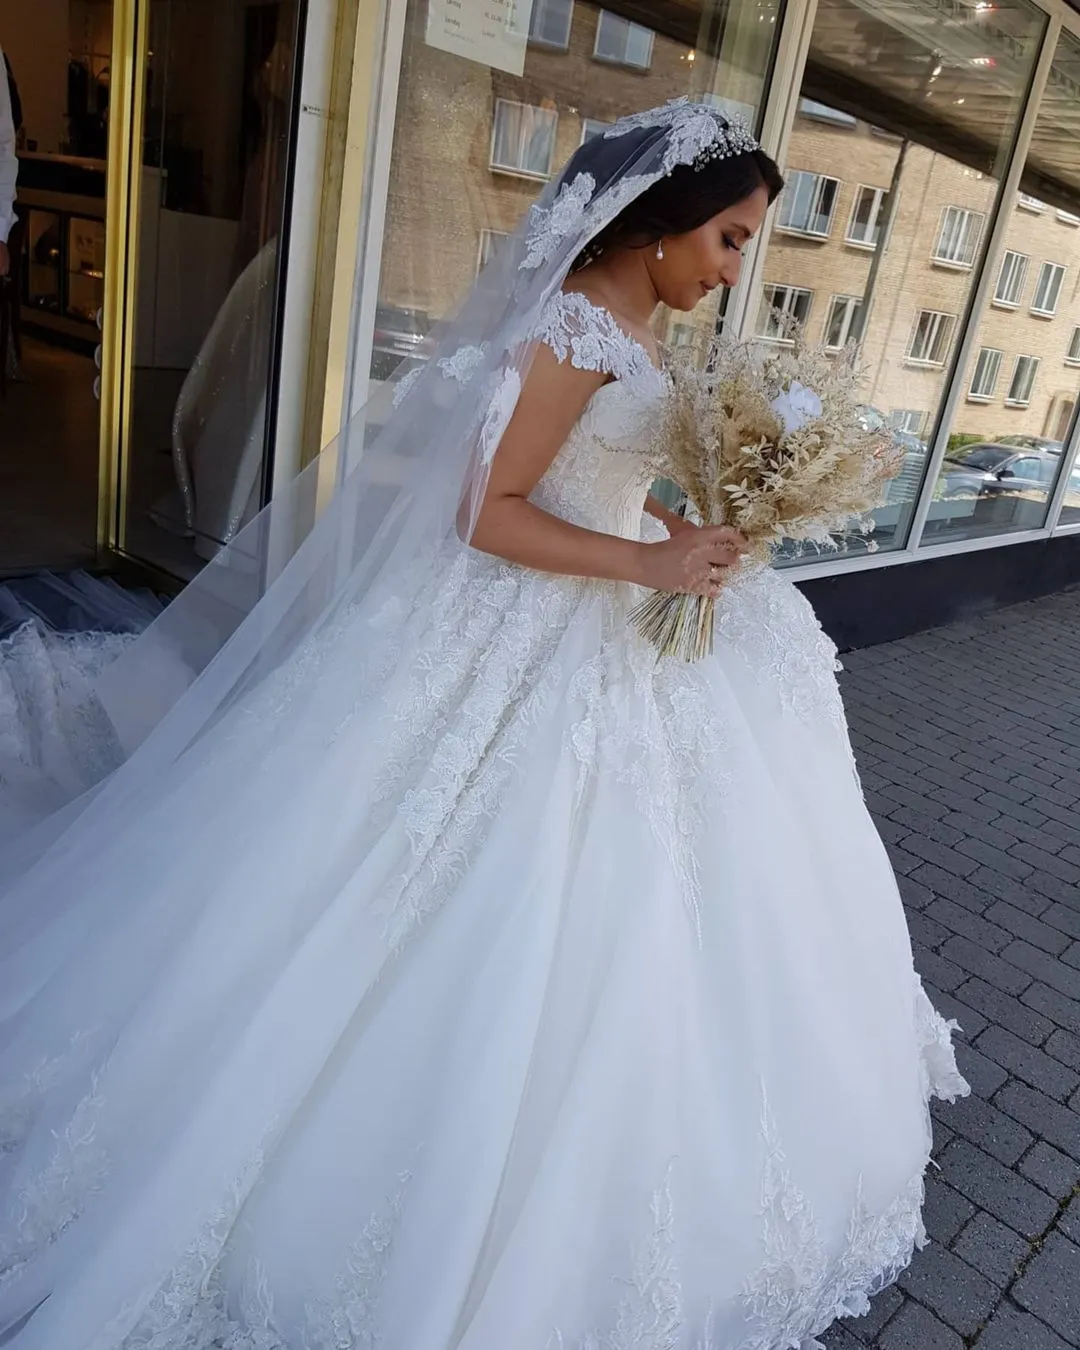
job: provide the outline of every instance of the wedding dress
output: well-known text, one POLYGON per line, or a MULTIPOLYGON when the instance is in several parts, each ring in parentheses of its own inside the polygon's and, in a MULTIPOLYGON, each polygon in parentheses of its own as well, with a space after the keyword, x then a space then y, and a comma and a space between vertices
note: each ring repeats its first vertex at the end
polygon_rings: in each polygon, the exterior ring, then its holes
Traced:
MULTIPOLYGON (((800 593, 772 570, 746 567, 720 601, 715 657, 694 666, 658 661, 627 623, 633 587, 544 575, 443 545, 427 551, 392 606, 364 621, 347 611, 201 745, 82 873, 92 927, 45 936, 28 967, 3 971, 8 1001, 46 960, 74 1004, 91 985, 118 1033, 105 1048, 92 1025, 71 1027, 65 1091, 10 1161, 0 1327, 45 1299, 14 1347, 183 1350, 506 1349, 774 1350, 801 1345, 895 1277, 921 1239, 922 1178, 930 1146, 927 1097, 963 1092, 944 1025, 918 984, 890 864, 862 803, 834 673, 835 652, 800 593), (364 669, 371 625, 395 630, 410 661, 394 672, 364 669), (198 886, 199 906, 181 930, 166 921, 174 896, 198 886), (109 970, 123 967, 122 1016, 111 1000, 109 970)), ((629 537, 640 532, 665 377, 605 311, 572 293, 549 303, 540 332, 561 359, 610 373, 534 494, 538 505, 584 526, 629 537)), ((59 1065, 43 1063, 8 1104, 3 1128, 13 1146, 59 1065)))
POLYGON ((168 685, 168 658, 186 662, 169 711, 140 711, 140 735, 113 743, 119 768, 0 862, 0 1345, 31 1350, 804 1350, 837 1317, 861 1313, 924 1241, 920 1212, 931 1139, 928 1098, 964 1094, 946 1026, 921 990, 889 861, 863 804, 835 676, 836 653, 800 592, 769 568, 743 566, 718 601, 715 655, 694 665, 658 660, 626 620, 641 593, 627 584, 551 576, 478 554, 460 541, 462 514, 476 502, 535 345, 607 376, 533 494, 538 505, 581 526, 639 537, 669 379, 608 312, 561 287, 570 258, 635 192, 733 134, 718 113, 679 104, 636 117, 584 145, 480 287, 324 516, 245 619, 237 596, 258 557, 250 528, 185 596, 110 666, 126 670, 70 723, 109 735, 127 697, 168 685))

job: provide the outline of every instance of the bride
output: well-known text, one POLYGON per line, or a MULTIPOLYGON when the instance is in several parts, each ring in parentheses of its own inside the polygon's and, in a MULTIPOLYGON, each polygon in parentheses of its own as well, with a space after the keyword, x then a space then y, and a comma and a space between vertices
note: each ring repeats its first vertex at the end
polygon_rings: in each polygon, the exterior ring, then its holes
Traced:
POLYGON ((24 842, 0 900, 0 1342, 21 1350, 784 1350, 809 1346, 838 1317, 860 1314, 924 1241, 920 1212, 930 1145, 928 1098, 965 1093, 944 1024, 919 986, 890 863, 862 803, 834 674, 836 653, 796 589, 773 571, 740 563, 741 539, 726 528, 697 529, 648 497, 668 379, 648 322, 659 302, 688 311, 712 288, 729 285, 782 180, 745 131, 711 110, 680 102, 624 120, 580 149, 479 284, 320 522, 247 619, 225 619, 212 660, 174 639, 167 612, 118 662, 111 694, 83 709, 95 737, 168 649, 197 676, 116 771, 24 842), (693 666, 657 660, 626 622, 643 586, 718 595, 716 655, 693 666))

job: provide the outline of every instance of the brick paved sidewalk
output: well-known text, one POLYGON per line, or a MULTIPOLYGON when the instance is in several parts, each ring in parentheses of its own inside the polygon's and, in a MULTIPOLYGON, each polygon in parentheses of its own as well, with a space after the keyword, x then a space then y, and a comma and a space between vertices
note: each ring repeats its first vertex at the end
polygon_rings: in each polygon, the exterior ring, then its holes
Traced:
POLYGON ((835 1328, 826 1339, 832 1350, 962 1350, 1061 1350, 1080 1346, 1080 593, 1079 589, 845 657, 844 693, 868 802, 894 860, 908 913, 918 969, 936 1006, 963 1026, 957 1057, 974 1093, 954 1106, 935 1104, 935 1157, 940 1167, 928 1181, 926 1222, 932 1241, 899 1283, 877 1299, 868 1317, 835 1328))

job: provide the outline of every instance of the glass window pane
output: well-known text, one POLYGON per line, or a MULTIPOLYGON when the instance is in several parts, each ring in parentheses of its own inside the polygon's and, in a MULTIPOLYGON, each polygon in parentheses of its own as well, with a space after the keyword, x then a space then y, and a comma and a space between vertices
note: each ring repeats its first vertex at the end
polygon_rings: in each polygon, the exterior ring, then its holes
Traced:
MULTIPOLYGON (((733 0, 703 18, 699 44, 686 31, 688 8, 676 0, 630 5, 534 0, 523 70, 518 74, 435 48, 426 41, 427 0, 407 0, 380 262, 360 284, 376 288, 374 329, 358 334, 363 373, 354 386, 354 407, 402 364, 423 361, 431 325, 454 311, 500 234, 514 230, 540 191, 541 180, 555 174, 586 137, 602 133, 617 118, 683 95, 744 113, 753 124, 758 118, 780 28, 782 0, 733 0), (439 136, 432 136, 433 108, 438 112, 439 136)), ((725 297, 719 290, 690 315, 660 313, 657 330, 666 340, 675 330, 685 343, 714 333, 725 297)), ((808 297, 788 301, 794 314, 806 314, 808 297)))
MULTIPOLYGON (((1076 154, 1078 127, 1076 90, 1080 77, 1080 45, 1074 36, 1061 35, 1022 174, 1022 191, 1008 205, 1001 259, 991 263, 996 281, 994 300, 982 315, 965 387, 977 380, 981 349, 992 348, 1002 351, 997 382, 984 401, 962 399, 950 431, 948 456, 935 487, 935 498, 924 534, 926 544, 1037 528, 1044 523, 1076 394, 1077 374, 1068 362, 1080 362, 1076 281, 1080 242, 1076 229, 1060 216, 1080 211, 1080 162, 1076 154), (983 461, 975 466, 957 461, 965 444, 984 447, 983 461), (1021 450, 1031 454, 1021 466, 1004 464, 1004 456, 1021 450)), ((1066 492, 1062 520, 1080 519, 1080 494, 1066 492)))
MULTIPOLYGON (((974 6, 939 7, 927 25, 912 22, 912 10, 880 0, 818 0, 801 95, 855 117, 854 125, 833 124, 797 111, 785 167, 798 172, 779 209, 763 268, 762 284, 864 298, 849 335, 859 340, 864 404, 893 427, 906 452, 905 464, 877 518, 874 542, 881 550, 905 544, 973 284, 983 260, 989 226, 1047 20, 1029 0, 999 0, 985 23, 974 6), (817 205, 802 175, 836 182, 834 210, 845 226, 811 242, 795 233, 807 229, 817 205), (867 242, 872 217, 878 247, 852 247, 867 242), (870 200, 871 189, 882 192, 879 204, 870 200)), ((979 345, 1004 352, 992 396, 1000 406, 1016 354, 1036 348, 988 335, 979 345)), ((816 339, 835 316, 819 298, 812 310, 810 334, 816 339)), ((986 358, 980 387, 989 387, 994 363, 986 358)), ((966 394, 975 376, 976 348, 963 387, 966 394)), ((963 408, 978 416, 987 406, 961 399, 963 408)), ((841 543, 846 550, 861 550, 866 544, 857 537, 841 543)), ((784 555, 793 560, 805 556, 792 547, 784 555)), ((1041 229, 1047 217, 1028 218, 1041 229)), ((1059 340, 1059 369, 1066 344, 1059 340)))
POLYGON ((302 49, 298 40, 299 6, 293 0, 281 5, 252 5, 236 0, 170 0, 149 5, 149 60, 142 153, 131 433, 125 445, 124 550, 185 578, 218 552, 259 509, 267 493, 279 306, 286 259, 277 242, 288 221, 289 159, 294 114, 293 85, 302 49))
POLYGON ((529 37, 531 41, 563 49, 568 48, 573 10, 573 0, 533 0, 533 8, 530 16, 529 37))

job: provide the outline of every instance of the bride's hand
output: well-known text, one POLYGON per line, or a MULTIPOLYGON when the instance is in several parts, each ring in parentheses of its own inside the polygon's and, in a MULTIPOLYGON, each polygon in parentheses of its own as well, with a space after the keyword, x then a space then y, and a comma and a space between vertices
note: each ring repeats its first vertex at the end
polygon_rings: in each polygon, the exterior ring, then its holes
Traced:
POLYGON ((655 590, 676 593, 685 593, 714 598, 720 593, 728 570, 749 550, 748 541, 736 530, 726 526, 706 526, 699 528, 691 526, 662 542, 645 545, 643 585, 655 590))

